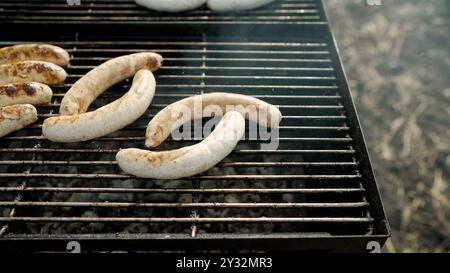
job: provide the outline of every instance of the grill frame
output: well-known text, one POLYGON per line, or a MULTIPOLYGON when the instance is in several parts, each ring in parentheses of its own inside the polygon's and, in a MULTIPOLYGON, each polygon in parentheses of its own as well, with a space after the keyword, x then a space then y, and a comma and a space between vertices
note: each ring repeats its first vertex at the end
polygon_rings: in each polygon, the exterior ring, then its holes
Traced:
MULTIPOLYGON (((242 250, 243 246, 252 246, 252 249, 291 250, 304 250, 363 251, 369 241, 377 241, 383 244, 390 235, 389 228, 361 130, 360 125, 334 38, 326 22, 326 15, 321 4, 317 2, 320 7, 319 11, 324 21, 319 23, 313 22, 306 24, 281 23, 279 24, 250 22, 231 24, 238 29, 233 35, 240 37, 239 27, 244 34, 250 29, 254 35, 264 37, 264 33, 275 31, 279 33, 281 24, 286 33, 280 33, 281 42, 290 40, 289 34, 303 31, 312 32, 311 38, 317 37, 329 41, 328 45, 331 62, 335 68, 336 80, 343 107, 349 124, 348 130, 359 166, 364 183, 369 210, 374 223, 372 234, 356 235, 330 235, 318 233, 246 234, 197 234, 195 238, 188 234, 77 234, 55 235, 22 235, 7 234, 0 238, 2 249, 21 251, 36 251, 64 249, 66 241, 77 240, 82 244, 84 250, 93 251, 124 250, 154 250, 219 249, 242 250)), ((130 27, 129 34, 135 36, 146 34, 147 23, 138 22, 114 24, 110 22, 76 22, 65 22, 61 24, 45 21, 34 29, 43 28, 51 35, 58 35, 69 32, 75 32, 75 41, 79 34, 98 37, 98 33, 105 31, 113 26, 120 33, 130 27)), ((231 26, 229 23, 218 23, 198 23, 194 28, 187 30, 185 36, 205 34, 218 35, 231 26)), ((150 35, 161 35, 165 33, 176 33, 180 23, 166 22, 152 22, 151 25, 157 28, 163 27, 164 31, 160 30, 152 30, 150 35)), ((15 37, 13 33, 26 27, 28 32, 33 28, 29 22, 2 22, 11 26, 5 34, 9 37, 15 37)), ((197 177, 194 181, 193 191, 200 190, 195 181, 202 177, 197 177)), ((115 36, 118 41, 127 37, 115 36)), ((24 178, 32 175, 24 173, 24 178)), ((19 41, 21 35, 17 35, 19 41)))

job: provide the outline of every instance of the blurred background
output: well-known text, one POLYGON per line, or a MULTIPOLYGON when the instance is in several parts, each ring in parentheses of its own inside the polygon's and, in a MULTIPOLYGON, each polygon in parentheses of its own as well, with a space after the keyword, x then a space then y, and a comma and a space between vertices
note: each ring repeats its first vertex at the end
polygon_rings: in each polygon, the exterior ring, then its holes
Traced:
POLYGON ((366 2, 379 2, 367 0, 324 0, 348 78, 365 136, 380 189, 392 230, 392 238, 386 245, 385 252, 450 252, 450 82, 449 78, 450 54, 449 30, 450 0, 381 0, 381 6, 370 6, 366 2))

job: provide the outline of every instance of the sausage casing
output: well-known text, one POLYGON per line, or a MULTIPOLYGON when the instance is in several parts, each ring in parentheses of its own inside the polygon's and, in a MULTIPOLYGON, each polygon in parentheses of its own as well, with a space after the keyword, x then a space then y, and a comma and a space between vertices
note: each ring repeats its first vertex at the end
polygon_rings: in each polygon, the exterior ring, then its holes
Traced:
POLYGON ((52 63, 40 61, 24 61, 11 64, 6 64, 0 65, 0 84, 5 84, 19 82, 37 82, 47 84, 60 84, 64 82, 67 76, 67 74, 65 70, 59 66, 52 63))
POLYGON ((25 61, 44 61, 48 62, 53 63, 60 66, 67 66, 70 60, 70 57, 67 51, 59 47, 53 45, 45 44, 21 44, 19 45, 9 46, 0 49, 0 64, 6 64, 25 61))
POLYGON ((133 76, 139 69, 147 69, 151 71, 155 71, 161 66, 163 59, 159 54, 148 52, 144 52, 118 57, 110 60, 94 68, 76 82, 73 85, 68 91, 63 98, 60 107, 60 115, 74 115, 84 113, 92 102, 103 92, 113 85, 133 76))
POLYGON ((7 106, 0 108, 0 138, 13 132, 21 129, 37 121, 38 117, 37 116, 37 112, 36 108, 32 105, 28 104, 17 104, 15 105, 7 106))
POLYGON ((204 109, 209 106, 219 106, 223 114, 228 111, 229 106, 243 106, 230 109, 239 112, 247 118, 256 122, 265 127, 277 127, 281 121, 282 115, 278 108, 275 106, 253 97, 239 94, 227 93, 209 93, 207 94, 199 95, 186 98, 173 103, 167 106, 157 113, 147 126, 146 139, 145 143, 147 147, 156 147, 166 139, 175 128, 175 124, 183 124, 194 118, 194 114, 199 110, 201 110, 202 117, 208 117, 208 113, 204 113, 204 109), (187 107, 191 115, 179 115, 179 110, 187 107))
POLYGON ((237 11, 248 10, 257 8, 265 5, 275 1, 276 0, 221 0, 208 0, 208 6, 211 10, 220 12, 237 11))
POLYGON ((194 9, 199 7, 205 4, 208 0, 134 0, 137 4, 150 9, 158 11, 169 12, 180 12, 194 9))
POLYGON ((49 86, 40 83, 34 82, 29 83, 17 83, 2 85, 0 87, 0 107, 17 104, 47 105, 51 103, 52 95, 52 91, 49 86))
POLYGON ((0 64, 4 64, 21 62, 26 61, 43 61, 53 63, 60 66, 68 66, 70 59, 69 53, 63 49, 57 46, 46 44, 23 44, 21 45, 17 45, 0 48, 0 64))
POLYGON ((158 152, 144 150, 132 148, 119 151, 115 157, 121 169, 126 172, 139 177, 161 179, 175 179, 192 176, 206 171, 214 166, 230 154, 244 134, 245 130, 245 121, 243 117, 239 112, 231 111, 225 114, 212 133, 207 136, 204 140, 197 144, 175 150, 158 152))
POLYGON ((139 70, 133 79, 133 83, 130 89, 125 95, 113 102, 91 112, 83 113, 78 115, 51 117, 46 119, 43 124, 43 134, 47 139, 57 142, 76 142, 90 140, 107 135, 121 129, 137 120, 148 108, 154 96, 156 83, 152 72, 148 70, 139 70))

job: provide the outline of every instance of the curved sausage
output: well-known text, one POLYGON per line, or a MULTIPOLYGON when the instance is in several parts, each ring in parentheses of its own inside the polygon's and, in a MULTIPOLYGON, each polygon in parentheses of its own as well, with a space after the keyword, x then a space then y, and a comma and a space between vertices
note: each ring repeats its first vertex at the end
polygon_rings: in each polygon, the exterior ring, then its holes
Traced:
POLYGON ((52 97, 53 93, 49 86, 40 83, 34 82, 29 83, 18 83, 8 84, 0 86, 0 107, 17 104, 24 104, 41 105, 50 104, 52 97))
POLYGON ((59 66, 52 63, 40 61, 25 61, 11 64, 0 65, 0 84, 3 84, 19 82, 37 82, 47 84, 60 84, 64 82, 67 76, 67 74, 64 69, 59 66))
POLYGON ((53 45, 45 44, 20 44, 22 45, 17 45, 5 47, 0 49, 0 65, 5 64, 26 61, 32 60, 39 61, 44 61, 48 62, 53 63, 60 66, 67 66, 70 60, 69 53, 65 50, 59 47, 53 45))
POLYGON ((229 110, 234 110, 239 112, 249 119, 256 122, 265 127, 277 127, 281 121, 282 115, 277 107, 260 100, 253 97, 239 94, 227 93, 210 93, 208 94, 198 95, 183 99, 169 105, 156 114, 147 126, 145 146, 150 147, 155 147, 162 143, 170 134, 175 128, 175 124, 183 124, 194 118, 194 113, 202 109, 202 117, 207 117, 209 113, 204 113, 204 109, 209 106, 219 106, 223 114, 229 110), (190 115, 180 115, 180 109, 189 109, 190 115))
POLYGON ((0 108, 0 138, 8 134, 21 129, 37 121, 38 117, 37 116, 37 112, 36 108, 32 105, 28 104, 15 104, 17 105, 7 106, 0 108))
POLYGON ((137 4, 150 9, 158 11, 169 12, 180 12, 194 9, 199 7, 205 4, 207 0, 134 0, 137 4))
POLYGON ((276 0, 220 0, 208 0, 207 4, 210 9, 214 11, 222 12, 231 11, 237 11, 254 9, 265 5, 275 1, 276 0))
POLYGON ((139 177, 161 179, 176 179, 191 176, 206 171, 214 166, 230 154, 244 134, 245 130, 245 121, 241 114, 234 111, 230 111, 224 115, 222 119, 211 134, 199 143, 191 146, 169 151, 156 152, 137 149, 123 149, 117 153, 116 159, 121 169, 126 172, 139 177))
POLYGON ((57 142, 72 142, 85 141, 107 135, 123 128, 137 120, 148 108, 154 95, 156 83, 152 72, 148 70, 141 70, 136 73, 133 83, 129 91, 123 96, 117 100, 94 111, 72 116, 62 116, 47 118, 43 124, 43 134, 47 139, 57 142))
POLYGON ((103 92, 115 84, 133 76, 139 69, 148 69, 152 71, 156 70, 161 66, 163 59, 159 54, 148 52, 143 52, 119 57, 109 60, 102 64, 94 68, 76 82, 73 85, 65 95, 62 100, 60 107, 60 115, 74 115, 84 113, 92 102, 103 92))

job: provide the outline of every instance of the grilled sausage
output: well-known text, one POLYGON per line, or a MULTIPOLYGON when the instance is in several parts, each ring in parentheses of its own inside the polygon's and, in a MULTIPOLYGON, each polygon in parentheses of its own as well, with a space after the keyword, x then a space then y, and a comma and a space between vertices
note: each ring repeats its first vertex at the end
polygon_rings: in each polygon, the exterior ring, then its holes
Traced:
POLYGON ((17 45, 6 47, 0 49, 0 64, 6 64, 18 62, 34 60, 35 61, 44 61, 48 62, 53 63, 60 66, 67 66, 69 62, 70 58, 68 52, 63 49, 59 47, 47 44, 20 44, 22 45, 17 45))
POLYGON ((118 57, 110 60, 98 66, 90 71, 76 82, 63 97, 60 107, 60 115, 74 115, 84 113, 95 99, 98 96, 111 86, 128 78, 133 76, 139 69, 148 69, 152 71, 156 70, 161 66, 163 59, 159 54, 148 52, 144 52, 118 57))
POLYGON ((0 107, 17 104, 24 104, 41 105, 50 104, 52 97, 52 90, 47 85, 34 82, 29 83, 20 83, 8 84, 0 86, 0 107))
POLYGON ((67 76, 67 74, 64 69, 59 66, 52 63, 40 61, 25 61, 11 64, 0 65, 0 84, 3 84, 19 82, 37 82, 47 84, 59 84, 64 82, 67 76))
POLYGON ((37 121, 37 112, 36 108, 32 105, 28 104, 15 104, 17 105, 7 106, 0 108, 0 138, 8 134, 21 129, 37 121))
POLYGON ((137 149, 133 148, 129 149, 123 149, 117 153, 116 159, 121 169, 126 172, 139 177, 161 179, 176 179, 191 176, 206 171, 214 166, 230 154, 244 134, 245 130, 245 121, 241 114, 234 111, 230 111, 225 114, 212 133, 201 142, 191 146, 169 151, 156 152, 137 149))
POLYGON ((282 115, 278 108, 261 100, 249 96, 229 93, 209 93, 190 97, 176 102, 169 105, 156 114, 154 118, 150 121, 147 128, 145 145, 148 147, 155 147, 162 143, 170 134, 175 128, 175 124, 183 124, 195 117, 195 112, 201 109, 203 117, 211 113, 203 113, 205 108, 209 106, 217 106, 221 108, 222 114, 231 109, 239 112, 247 118, 256 122, 265 127, 277 127, 282 119, 282 115), (192 115, 179 115, 180 109, 187 108, 192 115))
POLYGON ((222 12, 233 11, 248 10, 257 8, 263 6, 272 2, 276 0, 220 0, 208 0, 207 4, 210 9, 214 11, 222 12))
POLYGON ((77 115, 52 117, 45 120, 43 124, 43 134, 47 139, 57 142, 74 142, 90 140, 96 138, 107 135, 121 129, 137 120, 146 110, 149 106, 154 95, 156 83, 152 72, 148 70, 139 70, 133 79, 133 83, 129 91, 123 96, 117 100, 94 111, 77 115))
POLYGON ((180 12, 189 10, 197 8, 205 4, 207 0, 134 0, 137 4, 150 9, 158 11, 169 12, 180 12))

